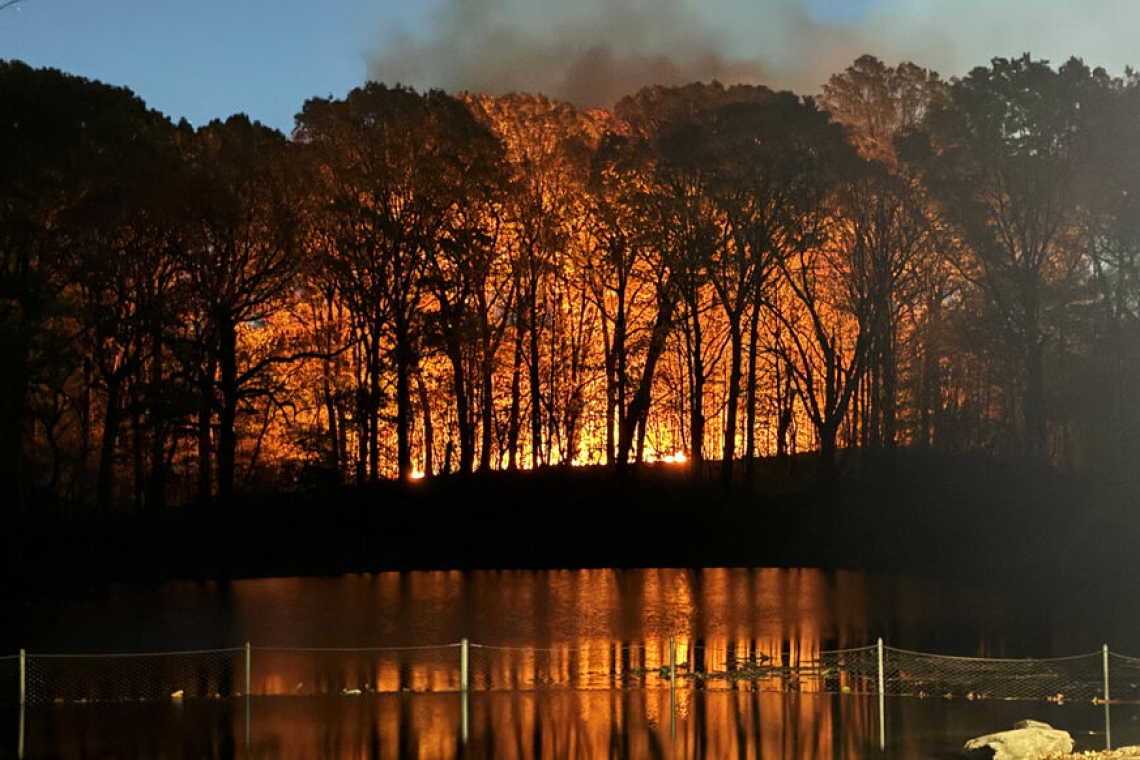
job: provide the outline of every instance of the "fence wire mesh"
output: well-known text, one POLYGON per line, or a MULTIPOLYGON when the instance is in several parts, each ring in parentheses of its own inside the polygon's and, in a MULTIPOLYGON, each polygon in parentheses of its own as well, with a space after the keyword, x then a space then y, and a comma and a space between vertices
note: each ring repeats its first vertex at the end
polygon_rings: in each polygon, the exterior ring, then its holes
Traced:
POLYGON ((1101 652, 1062 658, 1042 659, 1001 659, 950 657, 884 648, 884 693, 888 695, 976 699, 1018 699, 1050 701, 1060 703, 1067 701, 1090 701, 1104 696, 1104 658, 1101 652))
POLYGON ((651 685, 667 676, 668 655, 661 652, 658 646, 620 644, 602 641, 581 646, 564 646, 549 648, 510 647, 483 645, 471 645, 469 683, 470 688, 481 690, 514 690, 550 686, 563 686, 579 689, 621 688, 651 685))
POLYGON ((350 695, 373 693, 453 691, 460 689, 460 644, 391 648, 254 648, 251 652, 251 694, 261 696, 295 695, 302 696, 350 695))
POLYGON ((850 649, 812 652, 782 651, 767 651, 753 645, 714 647, 700 645, 692 647, 687 658, 680 658, 677 667, 677 682, 692 681, 707 689, 728 688, 749 688, 760 691, 792 691, 810 693, 874 693, 876 689, 877 667, 877 646, 850 649))
POLYGON ((1109 687, 1110 691, 1108 697, 1113 701, 1128 703, 1140 703, 1140 659, 1108 652, 1108 669, 1110 676, 1109 687))
MULTIPOLYGON (((768 650, 751 641, 712 645, 699 641, 656 641, 621 643, 601 639, 546 648, 454 643, 434 646, 338 649, 256 647, 152 654, 64 655, 26 654, 23 700, 31 704, 161 700, 242 696, 324 696, 411 692, 512 691, 546 688, 605 689, 685 687, 710 690, 739 689, 785 692, 875 694, 937 698, 1046 700, 1058 703, 1104 699, 1107 663, 1111 700, 1140 702, 1140 659, 1104 652, 1053 659, 1005 659, 953 657, 875 646, 827 651, 768 650)), ((0 706, 20 700, 20 657, 0 656, 0 706)))
POLYGON ((189 698, 222 698, 240 694, 244 689, 245 649, 230 649, 158 653, 101 655, 27 655, 25 701, 29 704, 164 700, 189 698))

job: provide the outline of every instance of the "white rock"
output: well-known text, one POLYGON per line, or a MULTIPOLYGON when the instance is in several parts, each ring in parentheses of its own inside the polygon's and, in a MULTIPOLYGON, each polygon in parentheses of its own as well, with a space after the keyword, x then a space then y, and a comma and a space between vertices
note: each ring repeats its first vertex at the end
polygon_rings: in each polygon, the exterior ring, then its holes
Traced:
POLYGON ((993 751, 993 760, 1039 760, 1050 755, 1067 754, 1072 752, 1074 741, 1067 731, 1052 728, 1049 724, 1032 720, 1024 720, 1017 723, 1012 730, 994 733, 972 739, 966 742, 964 749, 970 751, 988 748, 993 751))

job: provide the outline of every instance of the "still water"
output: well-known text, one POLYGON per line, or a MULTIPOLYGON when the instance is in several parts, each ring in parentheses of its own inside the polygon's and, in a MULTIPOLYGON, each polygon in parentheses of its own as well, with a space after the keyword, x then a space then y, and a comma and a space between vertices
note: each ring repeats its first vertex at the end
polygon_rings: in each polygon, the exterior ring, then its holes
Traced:
MULTIPOLYGON (((420 648, 432 654, 388 673, 376 668, 363 691, 350 682, 344 696, 326 696, 307 687, 305 672, 283 656, 258 656, 251 679, 254 698, 194 699, 106 704, 32 705, 19 717, 14 708, 3 714, 8 725, 19 727, 24 758, 137 757, 168 758, 198 757, 347 759, 558 758, 935 758, 954 753, 971 736, 1003 729, 1025 716, 1046 720, 1073 732, 1079 747, 1103 747, 1104 713, 1091 705, 892 699, 886 703, 887 753, 880 752, 878 699, 857 694, 772 693, 741 683, 709 688, 690 683, 671 689, 658 679, 627 683, 590 677, 615 671, 615 661, 631 650, 655 666, 673 641, 679 652, 719 663, 743 653, 768 661, 812 660, 819 652, 873 645, 880 636, 891 647, 949 655, 1017 658, 1085 654, 1104 642, 1103 628, 1064 604, 1043 609, 1035 600, 990 589, 885 575, 800 569, 567 570, 400 573, 239 581, 225 584, 174 583, 147 589, 119 587, 82 598, 42 599, 24 604, 12 637, 31 653, 126 653, 242 647, 249 641, 255 648, 420 648), (465 638, 491 652, 520 653, 495 659, 467 697, 456 692, 452 665, 442 668, 435 655, 465 638), (537 671, 532 650, 547 651, 558 666, 537 671)), ((1118 747, 1137 720, 1120 706, 1114 717, 1118 747)), ((330 658, 325 680, 344 679, 338 657, 330 658)))

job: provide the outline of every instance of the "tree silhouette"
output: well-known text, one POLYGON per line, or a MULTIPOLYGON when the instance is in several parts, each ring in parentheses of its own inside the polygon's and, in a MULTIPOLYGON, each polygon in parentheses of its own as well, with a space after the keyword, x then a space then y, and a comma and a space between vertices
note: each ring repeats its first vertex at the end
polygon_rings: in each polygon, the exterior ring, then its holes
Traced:
POLYGON ((197 499, 226 501, 266 472, 284 487, 316 477, 315 464, 362 482, 440 472, 604 461, 621 469, 685 449, 695 476, 717 455, 724 484, 760 457, 817 448, 829 467, 844 461, 842 446, 872 451, 906 445, 993 450, 1119 473, 1128 465, 1140 403, 1130 379, 1140 365, 1140 158, 1131 138, 1140 120, 1137 76, 1114 79, 1074 58, 1057 68, 1027 56, 994 60, 949 83, 910 62, 891 67, 867 55, 829 79, 818 101, 762 87, 705 83, 644 89, 608 111, 584 111, 532 94, 453 96, 370 83, 341 97, 304 103, 291 140, 240 115, 194 130, 151 111, 129 91, 17 63, 0 63, 0 480, 22 505, 42 500, 144 507, 197 499))
POLYGON ((191 236, 183 253, 182 271, 186 278, 188 318, 182 338, 184 360, 199 389, 199 479, 200 498, 211 496, 211 462, 216 458, 216 496, 223 504, 232 497, 235 480, 238 407, 247 399, 267 393, 260 383, 266 369, 284 354, 250 355, 240 346, 243 332, 261 330, 263 321, 278 308, 295 281, 297 262, 297 202, 287 163, 288 142, 279 133, 240 115, 202 127, 193 143, 186 211, 191 236), (218 448, 211 458, 211 428, 216 411, 218 448))
MULTIPOLYGON (((478 252, 482 219, 471 220, 464 194, 489 181, 486 165, 494 162, 494 142, 461 102, 437 90, 425 94, 371 83, 351 91, 344 100, 310 99, 298 117, 297 139, 309 148, 312 163, 322 183, 322 216, 336 290, 351 311, 361 356, 358 392, 358 422, 361 426, 359 461, 373 481, 380 476, 379 416, 387 383, 386 362, 395 373, 396 468, 400 479, 412 477, 412 385, 423 351, 425 279, 429 266, 437 268, 435 285, 446 287, 438 278, 442 255, 454 257, 478 252)), ((447 309, 455 305, 449 295, 439 290, 447 309)))
MULTIPOLYGON (((860 443, 871 448, 892 447, 897 443, 901 364, 905 363, 899 354, 904 315, 927 321, 926 325, 910 324, 906 329, 934 334, 935 329, 930 321, 938 316, 939 269, 933 244, 933 211, 917 175, 907 163, 898 161, 896 144, 917 130, 931 110, 946 103, 947 87, 937 74, 908 62, 890 68, 873 56, 863 55, 842 72, 832 76, 822 90, 821 105, 833 119, 845 126, 849 139, 864 158, 882 164, 883 169, 873 170, 847 186, 840 201, 849 222, 850 248, 854 256, 852 285, 864 292, 862 318, 870 320, 866 380, 859 427, 860 443), (926 303, 917 303, 920 284, 936 292, 926 303)), ((935 357, 933 345, 914 345, 932 361, 935 357)), ((930 404, 930 389, 916 393, 924 407, 930 404)), ((929 432, 920 437, 929 441, 929 432)), ((930 369, 920 361, 917 366, 930 369)))
POLYGON ((1020 429, 1023 451, 1038 459, 1047 454, 1046 352, 1053 339, 1049 323, 1054 304, 1065 301, 1072 289, 1077 266, 1070 236, 1074 219, 1075 148, 1078 140, 1080 104, 1105 84, 1079 60, 1069 60, 1057 70, 1026 55, 1017 59, 994 58, 990 67, 979 67, 951 86, 948 104, 932 112, 926 123, 936 149, 926 178, 943 201, 943 207, 966 244, 957 266, 961 275, 984 292, 991 316, 986 322, 1010 358, 1005 381, 1008 397, 1017 403, 1004 405, 1005 418, 1020 429))
POLYGON ((74 398, 87 398, 81 386, 82 354, 67 349, 80 328, 70 278, 82 272, 74 258, 78 251, 75 212, 91 193, 103 192, 124 174, 120 161, 134 155, 149 130, 160 129, 163 121, 127 89, 112 87, 49 69, 33 69, 19 62, 0 62, 0 309, 0 477, 17 505, 27 503, 39 463, 30 462, 32 425, 37 421, 50 447, 48 492, 56 497, 63 488, 64 449, 77 450, 72 464, 82 470, 85 446, 64 445, 65 429, 79 428, 81 439, 86 433, 84 409, 64 409, 74 398))

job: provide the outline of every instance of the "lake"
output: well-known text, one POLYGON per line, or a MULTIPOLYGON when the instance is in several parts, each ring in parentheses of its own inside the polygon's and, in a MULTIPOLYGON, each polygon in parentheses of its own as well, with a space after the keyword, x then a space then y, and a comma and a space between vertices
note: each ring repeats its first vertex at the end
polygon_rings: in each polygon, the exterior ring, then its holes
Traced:
MULTIPOLYGON (((29 653, 41 698, 22 713, 10 705, 4 715, 11 732, 5 748, 22 746, 24 758, 120 757, 377 758, 792 758, 937 757, 954 752, 970 737, 1006 728, 1023 717, 1046 720, 1073 733, 1080 747, 1104 747, 1104 708, 1084 703, 896 697, 884 700, 886 753, 879 751, 879 700, 854 681, 837 694, 802 683, 771 690, 772 680, 832 652, 874 647, 880 637, 888 648, 972 658, 1047 658, 1096 652, 1109 635, 1126 635, 1133 623, 1118 614, 1097 616, 1077 598, 1042 606, 1041 596, 911 577, 805 569, 658 569, 614 570, 421 572, 168 584, 150 588, 113 587, 83 596, 28 600, 20 605, 6 654, 23 646, 29 653), (221 665, 201 666, 177 698, 92 701, 122 680, 153 681, 164 698, 174 666, 161 659, 49 659, 45 655, 133 653, 226 650, 220 654, 186 655, 178 659, 217 658, 221 665), (467 639, 470 691, 459 691, 460 642, 467 639), (247 641, 250 645, 249 699, 241 679, 247 641), (660 672, 671 659, 677 669, 670 680, 660 672), (751 668, 749 679, 725 677, 751 668)), ((1113 740, 1120 747, 1136 723, 1130 706, 1118 705, 1112 714, 1113 740)))

